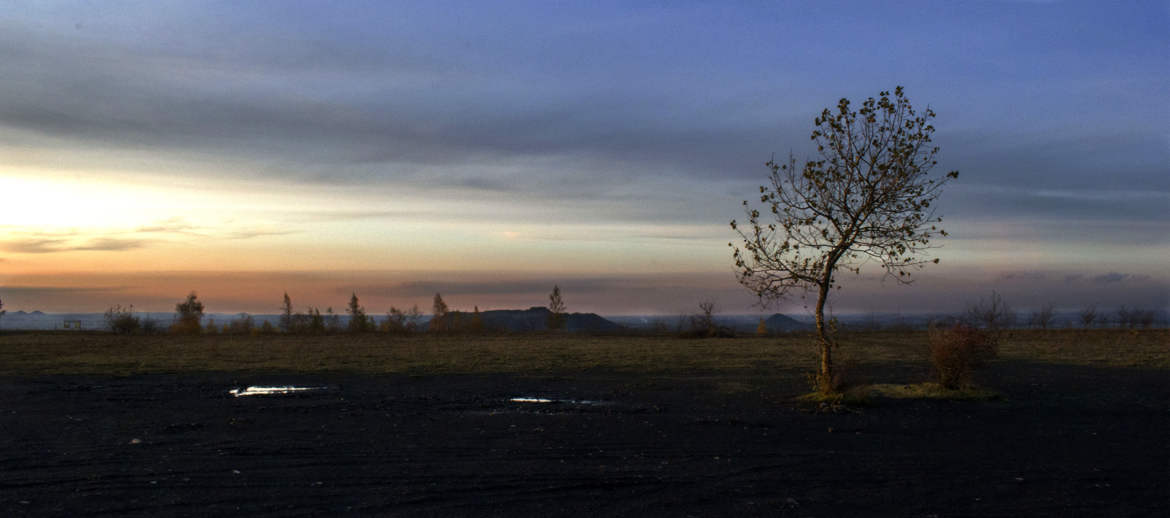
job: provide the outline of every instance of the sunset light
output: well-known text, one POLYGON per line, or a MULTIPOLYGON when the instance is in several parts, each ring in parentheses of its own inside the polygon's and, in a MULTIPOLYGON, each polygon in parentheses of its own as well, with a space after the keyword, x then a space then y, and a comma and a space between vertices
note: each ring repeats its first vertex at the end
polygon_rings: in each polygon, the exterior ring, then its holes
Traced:
POLYGON ((1170 0, 577 0, 7 0, 0 7, 0 516, 734 517, 1169 516, 1170 329, 1170 0))

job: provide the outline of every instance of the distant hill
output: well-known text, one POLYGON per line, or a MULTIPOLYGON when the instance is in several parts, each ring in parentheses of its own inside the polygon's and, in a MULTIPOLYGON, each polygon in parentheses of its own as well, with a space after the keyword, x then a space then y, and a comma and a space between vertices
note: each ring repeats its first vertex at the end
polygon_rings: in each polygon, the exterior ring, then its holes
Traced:
MULTIPOLYGON (((547 324, 550 312, 546 307, 532 307, 526 310, 492 310, 480 312, 480 318, 483 323, 485 330, 500 332, 527 332, 548 330, 547 324)), ((566 315, 565 330, 571 332, 611 332, 620 331, 624 327, 593 313, 571 313, 566 315)), ((473 312, 449 312, 449 317, 460 325, 468 325, 473 317, 473 312)))
POLYGON ((783 314, 777 313, 772 315, 765 320, 765 325, 769 332, 775 333, 782 332, 802 331, 812 329, 812 325, 798 321, 783 314))

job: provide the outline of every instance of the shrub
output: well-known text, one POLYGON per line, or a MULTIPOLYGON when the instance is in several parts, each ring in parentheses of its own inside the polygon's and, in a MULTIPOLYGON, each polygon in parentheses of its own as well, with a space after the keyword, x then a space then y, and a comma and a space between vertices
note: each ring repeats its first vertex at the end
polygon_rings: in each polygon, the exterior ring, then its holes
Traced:
POLYGON ((446 320, 447 313, 449 312, 449 308, 439 293, 436 293, 433 300, 432 317, 428 327, 430 332, 436 332, 440 333, 449 331, 449 324, 446 320))
POLYGON ((929 335, 931 359, 939 384, 948 389, 956 389, 969 384, 974 370, 984 366, 986 362, 996 357, 998 344, 991 334, 964 324, 957 324, 951 327, 942 329, 932 328, 929 335))
POLYGON ((176 314, 175 321, 171 327, 172 333, 179 334, 199 334, 201 331, 201 322, 204 312, 204 306, 202 302, 197 300, 197 296, 195 292, 191 292, 184 301, 176 304, 176 314))
MULTIPOLYGON (((350 316, 348 327, 349 333, 364 333, 372 330, 371 321, 366 315, 365 308, 361 305, 358 297, 353 293, 347 307, 347 312, 350 316)), ((332 315, 331 307, 329 310, 332 315)))
MULTIPOLYGON (((325 332, 328 334, 336 334, 341 332, 340 316, 333 311, 332 307, 328 307, 324 316, 325 328, 325 332)), ((350 327, 352 328, 354 324, 351 318, 350 327)))
POLYGON ((318 308, 313 307, 309 309, 307 333, 312 334, 324 334, 327 329, 325 320, 318 308))
POLYGON ((253 316, 243 313, 240 317, 229 322, 225 330, 225 334, 238 335, 251 335, 255 327, 253 316))
POLYGON ((1016 314, 997 292, 993 290, 989 299, 980 301, 968 307, 967 312, 967 321, 970 326, 980 328, 986 331, 993 341, 997 341, 1004 331, 1015 325, 1016 321, 1016 314))
POLYGON ((133 305, 124 308, 120 305, 116 305, 110 307, 104 314, 107 325, 112 332, 116 334, 131 334, 137 331, 141 326, 141 321, 133 312, 133 305))
POLYGON ((159 327, 158 322, 150 318, 145 318, 141 323, 141 329, 144 334, 149 335, 153 335, 161 333, 162 329, 159 327))
POLYGON ((684 328, 682 320, 680 320, 680 336, 684 338, 727 338, 736 336, 734 332, 730 327, 718 325, 714 315, 716 306, 714 301, 706 300, 699 303, 700 313, 689 316, 689 328, 684 328))

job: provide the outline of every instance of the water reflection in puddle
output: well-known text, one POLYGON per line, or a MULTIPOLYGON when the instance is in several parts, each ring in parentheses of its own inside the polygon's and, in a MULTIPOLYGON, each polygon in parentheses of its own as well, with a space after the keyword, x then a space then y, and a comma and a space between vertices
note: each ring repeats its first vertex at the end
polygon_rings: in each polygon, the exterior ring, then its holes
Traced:
POLYGON ((607 405, 609 402, 590 400, 558 399, 552 399, 536 397, 514 397, 507 400, 510 402, 515 403, 542 404, 564 404, 571 405, 594 406, 607 405))
POLYGON ((235 397, 263 395, 279 395, 311 391, 324 390, 326 387, 309 387, 287 386, 249 386, 243 389, 232 389, 227 392, 235 397))

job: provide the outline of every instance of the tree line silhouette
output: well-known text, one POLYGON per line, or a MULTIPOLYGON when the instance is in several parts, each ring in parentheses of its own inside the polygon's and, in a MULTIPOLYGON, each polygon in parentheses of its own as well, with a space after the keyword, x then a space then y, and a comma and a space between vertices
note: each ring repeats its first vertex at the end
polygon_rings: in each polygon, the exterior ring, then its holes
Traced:
MULTIPOLYGON (((352 293, 345 309, 348 319, 343 327, 341 315, 328 306, 323 313, 318 306, 308 306, 302 311, 296 310, 289 294, 285 291, 276 325, 265 319, 258 324, 253 316, 245 313, 221 325, 212 318, 205 320, 205 305, 192 290, 184 300, 176 304, 174 317, 170 325, 164 328, 156 320, 140 317, 132 306, 113 305, 104 314, 107 328, 115 334, 155 334, 164 332, 179 335, 214 334, 241 335, 371 333, 375 332, 395 335, 430 334, 458 334, 481 333, 488 331, 477 305, 470 313, 451 310, 439 292, 434 294, 430 316, 423 313, 417 305, 406 308, 390 307, 384 319, 378 320, 367 312, 356 293, 352 293)), ((547 328, 551 331, 564 330, 568 314, 559 286, 554 285, 549 297, 547 328)))

